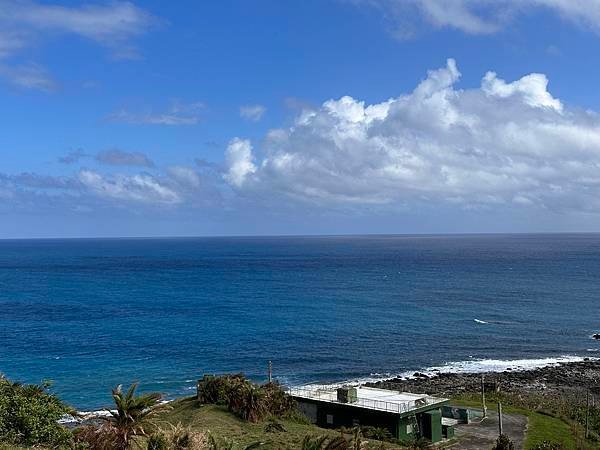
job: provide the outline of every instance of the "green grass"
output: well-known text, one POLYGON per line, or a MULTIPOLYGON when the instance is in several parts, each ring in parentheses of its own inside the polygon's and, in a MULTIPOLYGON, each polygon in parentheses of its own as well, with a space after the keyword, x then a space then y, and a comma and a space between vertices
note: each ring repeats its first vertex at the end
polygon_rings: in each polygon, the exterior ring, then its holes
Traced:
MULTIPOLYGON (((170 405, 170 409, 163 413, 159 420, 175 425, 180 424, 184 426, 188 426, 193 430, 201 432, 209 432, 218 437, 226 437, 235 442, 237 446, 242 446, 257 442, 261 442, 265 444, 264 448, 280 449, 299 448, 303 438, 307 435, 318 436, 323 435, 338 436, 340 432, 321 428, 311 424, 305 424, 292 420, 282 419, 278 420, 285 428, 286 432, 269 433, 265 431, 265 426, 269 421, 265 421, 255 424, 244 421, 232 414, 224 407, 215 405, 198 405, 195 398, 186 398, 174 401, 170 405)), ((385 448, 399 448, 390 444, 385 444, 385 448)), ((377 441, 370 441, 376 443, 376 449, 382 445, 377 441)))
MULTIPOLYGON (((559 442, 563 444, 567 450, 576 450, 576 440, 569 425, 560 418, 555 417, 535 411, 509 406, 504 406, 503 411, 510 414, 520 414, 528 417, 528 426, 525 443, 525 450, 531 449, 536 445, 544 441, 559 442)), ((480 408, 481 402, 462 399, 453 399, 451 403, 458 406, 462 406, 480 408)))

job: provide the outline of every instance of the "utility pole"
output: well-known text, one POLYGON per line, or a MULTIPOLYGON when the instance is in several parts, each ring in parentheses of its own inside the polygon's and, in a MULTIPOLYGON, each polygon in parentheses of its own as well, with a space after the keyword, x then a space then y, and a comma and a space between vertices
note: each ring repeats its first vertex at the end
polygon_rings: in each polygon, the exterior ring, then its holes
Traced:
POLYGON ((589 435, 589 418, 590 398, 590 390, 588 387, 586 398, 586 406, 585 427, 585 439, 588 439, 589 435))
POLYGON ((485 396, 485 383, 484 376, 482 373, 481 378, 481 398, 483 413, 483 418, 487 418, 487 410, 485 396))
POLYGON ((498 402, 498 417, 499 423, 498 421, 499 431, 499 435, 501 436, 503 435, 503 431, 502 412, 502 406, 500 402, 498 402))
POLYGON ((268 362, 268 382, 271 383, 272 383, 272 362, 270 359, 268 362))

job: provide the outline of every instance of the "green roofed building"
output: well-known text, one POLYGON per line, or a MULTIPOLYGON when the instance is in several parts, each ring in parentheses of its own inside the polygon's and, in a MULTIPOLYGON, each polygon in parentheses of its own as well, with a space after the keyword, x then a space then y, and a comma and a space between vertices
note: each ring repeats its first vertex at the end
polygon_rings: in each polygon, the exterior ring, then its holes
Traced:
POLYGON ((372 426, 388 429, 393 436, 401 440, 424 437, 435 443, 440 441, 445 437, 453 437, 453 427, 446 421, 443 425, 441 408, 448 404, 448 399, 438 398, 422 394, 415 394, 389 390, 364 387, 343 387, 336 389, 323 389, 310 387, 292 388, 288 392, 297 402, 300 410, 313 423, 326 428, 362 426, 372 426))

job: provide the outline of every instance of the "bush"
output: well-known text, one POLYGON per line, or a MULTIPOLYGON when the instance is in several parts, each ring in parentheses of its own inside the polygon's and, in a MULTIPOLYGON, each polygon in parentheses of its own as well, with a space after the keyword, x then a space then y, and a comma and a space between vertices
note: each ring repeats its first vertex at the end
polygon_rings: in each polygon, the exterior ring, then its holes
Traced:
POLYGON ((168 431, 159 431, 149 436, 147 443, 147 450, 194 450, 205 449, 209 444, 209 440, 205 434, 191 430, 189 427, 185 427, 180 424, 174 426, 168 431))
POLYGON ((295 410, 295 401, 285 393, 278 383, 268 383, 262 386, 256 385, 248 380, 241 374, 216 376, 205 375, 198 383, 198 392, 197 399, 202 404, 211 404, 226 405, 228 409, 242 419, 252 422, 258 422, 269 414, 278 417, 283 417, 295 410))
POLYGON ((68 430, 56 422, 65 414, 72 412, 71 408, 67 407, 61 400, 48 392, 49 384, 37 385, 24 385, 12 382, 0 376, 0 441, 15 445, 56 447, 68 445, 72 436, 68 430))
POLYGON ((503 434, 498 437, 498 438, 495 445, 492 449, 493 450, 513 450, 515 449, 514 444, 507 435, 503 434))
POLYGON ((394 439, 392 435, 388 429, 384 428, 369 426, 363 426, 360 428, 362 434, 365 438, 378 440, 381 441, 390 441, 394 439))
POLYGON ((265 426, 264 431, 268 433, 271 433, 286 432, 285 428, 281 423, 276 420, 272 418, 271 418, 267 424, 265 426))
POLYGON ((162 432, 158 432, 153 434, 149 436, 147 443, 147 450, 169 450, 169 443, 166 435, 162 432))
POLYGON ((206 375, 200 380, 198 381, 197 390, 197 399, 202 404, 211 404, 226 405, 228 400, 228 394, 232 387, 239 382, 245 382, 246 380, 244 374, 237 374, 233 375, 224 375, 220 376, 206 375))
POLYGON ((255 423, 261 420, 265 415, 267 411, 267 407, 264 390, 246 381, 241 383, 229 391, 227 406, 230 410, 244 420, 255 423))
POLYGON ((83 447, 89 450, 114 450, 117 446, 118 436, 118 432, 109 422, 101 426, 88 425, 77 428, 74 433, 75 442, 79 444, 83 447))
POLYGON ((265 392, 265 399, 266 407, 269 413, 278 417, 283 417, 291 411, 296 410, 296 403, 294 399, 286 393, 278 383, 268 383, 262 386, 262 387, 265 392))

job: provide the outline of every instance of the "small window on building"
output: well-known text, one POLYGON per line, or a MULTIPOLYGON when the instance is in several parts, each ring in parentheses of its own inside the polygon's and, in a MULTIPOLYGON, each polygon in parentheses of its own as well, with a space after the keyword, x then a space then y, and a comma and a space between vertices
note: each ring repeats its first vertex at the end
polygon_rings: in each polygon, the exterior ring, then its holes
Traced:
POLYGON ((412 424, 408 424, 406 427, 406 433, 408 434, 412 434, 413 432, 413 428, 412 424))
POLYGON ((327 424, 329 425, 333 425, 334 422, 332 421, 334 420, 333 415, 329 414, 327 414, 326 419, 327 424))

